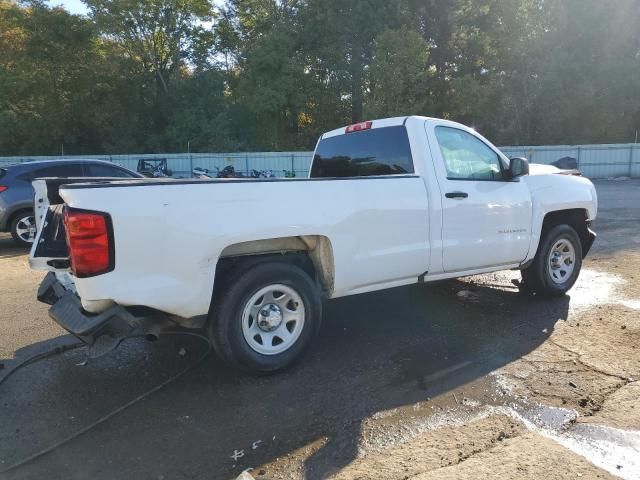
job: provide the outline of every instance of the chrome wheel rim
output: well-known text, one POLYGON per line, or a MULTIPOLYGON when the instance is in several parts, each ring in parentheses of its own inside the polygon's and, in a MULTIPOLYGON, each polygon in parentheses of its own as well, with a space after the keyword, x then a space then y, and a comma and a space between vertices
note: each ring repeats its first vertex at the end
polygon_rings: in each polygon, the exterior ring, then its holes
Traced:
POLYGON ((553 282, 557 284, 563 284, 570 278, 575 268, 576 256, 574 247, 570 240, 566 239, 559 239, 554 244, 550 252, 548 260, 548 272, 553 282))
POLYGON ((24 242, 31 243, 35 240, 36 231, 35 216, 27 216, 18 220, 16 224, 16 233, 19 238, 24 242))
POLYGON ((245 340, 252 350, 264 355, 274 355, 284 352, 293 346, 300 336, 304 327, 305 315, 305 307, 301 296, 291 287, 280 284, 273 284, 262 288, 252 295, 245 305, 242 315, 242 330, 245 340))

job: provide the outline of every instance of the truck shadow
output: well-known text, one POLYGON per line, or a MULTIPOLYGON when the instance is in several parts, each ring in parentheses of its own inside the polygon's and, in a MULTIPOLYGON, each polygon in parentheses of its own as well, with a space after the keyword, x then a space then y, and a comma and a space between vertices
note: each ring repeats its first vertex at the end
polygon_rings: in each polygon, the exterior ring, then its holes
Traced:
MULTIPOLYGON (((357 322, 358 336, 368 330, 366 347, 355 339, 358 346, 344 363, 359 372, 357 376, 351 378, 349 391, 331 392, 330 399, 345 394, 340 402, 343 410, 355 413, 356 421, 347 422, 329 434, 326 444, 305 461, 305 479, 322 479, 338 471, 356 458, 362 433, 361 421, 378 412, 439 397, 459 387, 481 379, 489 373, 536 349, 552 332, 556 322, 567 318, 570 297, 550 301, 524 296, 514 289, 500 290, 459 281, 452 281, 437 285, 403 289, 390 292, 388 297, 347 298, 330 307, 330 319, 361 314, 357 322)), ((341 351, 350 350, 349 342, 343 342, 341 351)), ((334 325, 334 332, 341 325, 334 325)))
MULTIPOLYGON (((494 288, 460 280, 427 286, 413 286, 329 301, 325 306, 323 329, 311 350, 297 366, 279 375, 255 378, 230 370, 213 355, 181 378, 82 437, 10 473, 15 478, 26 478, 56 472, 55 477, 84 478, 158 477, 234 478, 240 471, 284 457, 301 448, 321 443, 304 463, 304 478, 323 479, 347 465, 357 456, 363 422, 375 413, 440 397, 451 390, 481 378, 496 369, 534 350, 551 334, 556 321, 567 319, 570 297, 546 300, 523 296, 509 284, 494 288)), ((0 433, 0 458, 6 466, 34 452, 34 442, 41 448, 54 443, 170 377, 207 350, 203 342, 172 339, 146 345, 135 339, 109 357, 80 368, 81 352, 69 352, 38 367, 28 367, 0 387, 8 420, 0 433), (74 417, 73 423, 59 420, 74 417)))

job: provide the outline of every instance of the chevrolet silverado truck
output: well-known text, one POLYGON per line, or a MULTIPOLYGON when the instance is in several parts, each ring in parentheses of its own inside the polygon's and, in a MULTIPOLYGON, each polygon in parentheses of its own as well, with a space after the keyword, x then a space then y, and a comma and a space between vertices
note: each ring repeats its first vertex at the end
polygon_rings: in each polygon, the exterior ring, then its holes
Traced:
POLYGON ((308 178, 278 179, 158 179, 105 181, 44 179, 34 181, 38 231, 30 256, 31 268, 49 271, 38 291, 38 299, 51 305, 50 318, 88 344, 90 357, 104 354, 129 336, 144 335, 151 339, 170 327, 204 328, 217 353, 233 365, 254 372, 273 372, 292 364, 308 346, 320 326, 323 300, 406 285, 510 269, 520 269, 523 288, 542 297, 564 295, 574 284, 595 237, 589 226, 598 211, 595 186, 586 178, 548 166, 529 165, 524 158, 506 158, 501 151, 471 128, 446 120, 413 116, 369 121, 324 133, 317 143, 308 178))

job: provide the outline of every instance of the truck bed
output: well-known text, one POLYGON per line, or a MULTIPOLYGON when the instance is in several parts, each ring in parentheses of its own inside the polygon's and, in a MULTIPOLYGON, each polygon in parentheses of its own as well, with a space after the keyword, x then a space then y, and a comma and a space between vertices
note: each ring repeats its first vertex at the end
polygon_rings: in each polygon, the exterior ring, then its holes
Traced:
POLYGON ((217 261, 228 253, 229 248, 249 241, 317 237, 332 238, 332 265, 352 265, 349 269, 336 268, 330 296, 335 297, 374 289, 374 279, 385 278, 389 286, 413 283, 428 267, 429 227, 425 209, 429 202, 424 182, 417 175, 389 176, 335 179, 183 180, 154 180, 64 184, 60 189, 60 196, 68 206, 109 213, 113 221, 115 244, 115 270, 77 283, 82 299, 92 300, 111 299, 122 305, 143 305, 187 318, 207 314, 210 305, 217 261), (145 282, 137 281, 143 271, 145 282))

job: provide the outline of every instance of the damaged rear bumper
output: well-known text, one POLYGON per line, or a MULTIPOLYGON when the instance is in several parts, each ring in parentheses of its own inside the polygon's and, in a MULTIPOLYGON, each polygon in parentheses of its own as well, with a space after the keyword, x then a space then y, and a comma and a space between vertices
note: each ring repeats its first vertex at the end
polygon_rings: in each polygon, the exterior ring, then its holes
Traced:
POLYGON ((64 288, 53 272, 49 272, 42 281, 37 293, 38 300, 52 306, 49 310, 49 316, 64 329, 86 343, 89 347, 89 356, 93 358, 100 356, 114 349, 125 338, 142 334, 149 330, 150 317, 137 317, 120 305, 113 305, 100 314, 90 314, 83 310, 80 299, 75 293, 64 288))

